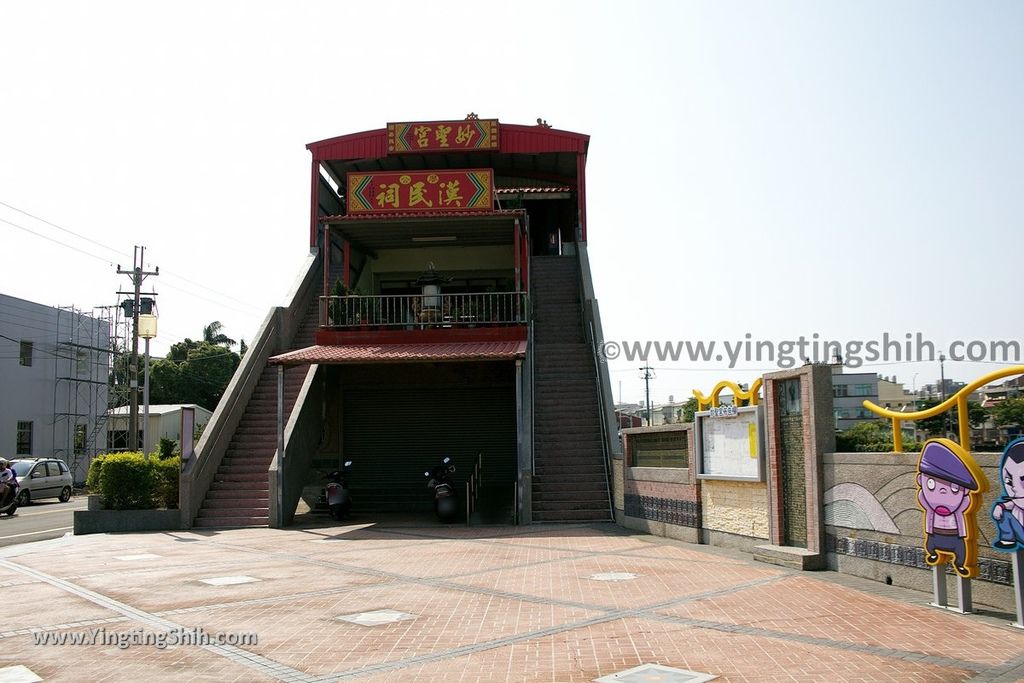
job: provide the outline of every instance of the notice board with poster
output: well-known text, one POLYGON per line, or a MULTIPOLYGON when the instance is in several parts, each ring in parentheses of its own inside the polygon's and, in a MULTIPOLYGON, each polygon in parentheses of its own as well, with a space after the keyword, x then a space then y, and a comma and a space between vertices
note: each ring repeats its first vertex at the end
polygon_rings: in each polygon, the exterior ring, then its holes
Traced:
POLYGON ((723 406, 694 414, 697 474, 698 478, 752 481, 764 481, 763 413, 761 405, 743 407, 723 406))

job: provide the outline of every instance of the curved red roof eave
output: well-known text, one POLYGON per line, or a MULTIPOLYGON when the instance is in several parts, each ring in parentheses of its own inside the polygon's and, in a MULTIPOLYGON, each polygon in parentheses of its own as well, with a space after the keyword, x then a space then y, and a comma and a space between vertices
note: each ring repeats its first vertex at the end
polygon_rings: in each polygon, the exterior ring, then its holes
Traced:
MULTIPOLYGON (((568 152, 586 155, 589 143, 589 135, 550 128, 501 123, 500 128, 500 153, 523 153, 568 152)), ((306 146, 311 152, 315 161, 369 159, 387 156, 387 128, 359 132, 310 143, 306 146)))

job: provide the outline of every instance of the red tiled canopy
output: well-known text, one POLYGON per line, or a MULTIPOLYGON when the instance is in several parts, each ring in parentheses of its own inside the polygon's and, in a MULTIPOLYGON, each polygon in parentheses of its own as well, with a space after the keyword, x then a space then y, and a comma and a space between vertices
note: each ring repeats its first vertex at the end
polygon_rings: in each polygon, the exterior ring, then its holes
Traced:
POLYGON ((511 360, 525 357, 526 341, 481 342, 416 343, 404 344, 374 344, 370 343, 331 345, 316 345, 271 357, 268 363, 278 365, 331 364, 383 362, 434 362, 511 360))

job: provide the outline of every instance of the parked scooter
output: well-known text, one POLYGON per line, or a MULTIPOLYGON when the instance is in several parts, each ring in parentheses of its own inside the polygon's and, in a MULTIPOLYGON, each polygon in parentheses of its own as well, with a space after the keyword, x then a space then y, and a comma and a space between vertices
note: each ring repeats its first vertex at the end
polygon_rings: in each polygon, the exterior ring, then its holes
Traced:
POLYGON ((6 486, 3 494, 0 494, 0 514, 6 514, 13 517, 19 507, 18 502, 18 490, 10 486, 6 486))
POLYGON ((350 514, 352 502, 345 477, 345 472, 352 466, 352 461, 345 461, 341 470, 335 471, 328 475, 329 482, 325 489, 325 497, 332 518, 339 521, 344 519, 350 514))
POLYGON ((423 474, 428 478, 427 487, 434 489, 434 505, 437 516, 443 522, 448 522, 455 518, 459 511, 458 498, 450 475, 456 470, 449 457, 445 457, 442 462, 423 474))

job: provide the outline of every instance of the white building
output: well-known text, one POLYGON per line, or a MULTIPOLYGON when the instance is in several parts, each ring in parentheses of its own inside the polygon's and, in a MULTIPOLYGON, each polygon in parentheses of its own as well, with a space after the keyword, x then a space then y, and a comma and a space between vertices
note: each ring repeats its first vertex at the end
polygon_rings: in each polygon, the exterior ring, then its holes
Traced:
POLYGON ((0 294, 0 457, 58 457, 67 463, 76 482, 83 482, 92 456, 105 450, 110 368, 110 322, 69 307, 55 308, 0 294))
MULTIPOLYGON (((194 408, 194 423, 196 428, 205 426, 213 413, 197 404, 160 404, 149 406, 149 423, 144 446, 144 453, 152 453, 158 450, 160 439, 165 438, 181 443, 182 408, 194 408)), ((129 429, 129 406, 111 409, 108 424, 108 450, 113 451, 127 450, 129 429)), ((138 439, 139 443, 143 443, 142 429, 143 407, 140 403, 139 410, 140 431, 138 439)))

